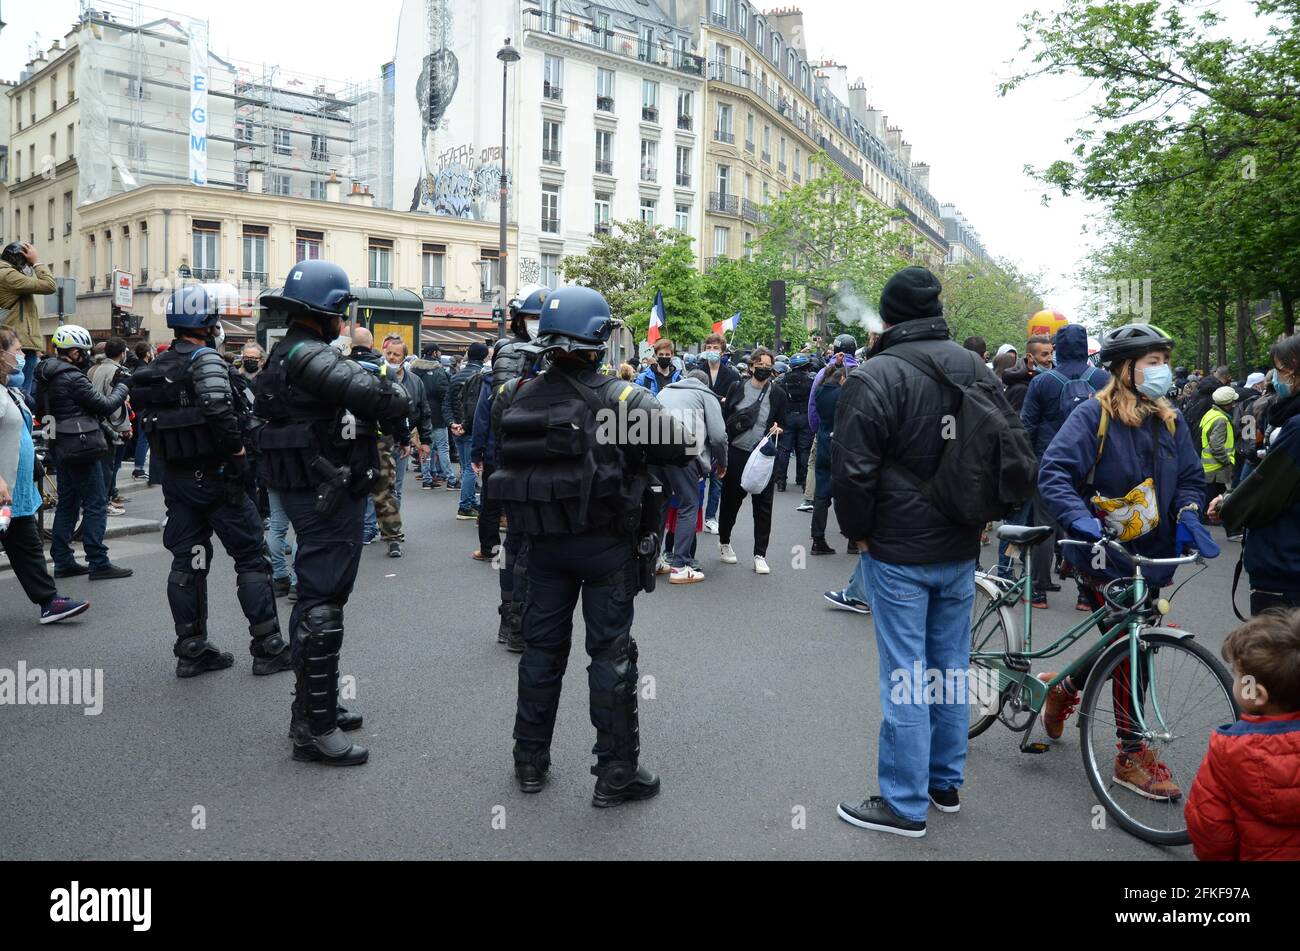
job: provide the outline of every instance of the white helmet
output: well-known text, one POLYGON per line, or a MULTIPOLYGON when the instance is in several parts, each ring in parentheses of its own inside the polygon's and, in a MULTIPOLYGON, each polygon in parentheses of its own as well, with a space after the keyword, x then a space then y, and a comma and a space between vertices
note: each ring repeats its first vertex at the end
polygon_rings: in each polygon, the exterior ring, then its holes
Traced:
POLYGON ((93 345, 90 333, 82 326, 70 324, 58 326, 53 335, 52 340, 55 349, 62 350, 77 348, 88 350, 92 349, 93 345))

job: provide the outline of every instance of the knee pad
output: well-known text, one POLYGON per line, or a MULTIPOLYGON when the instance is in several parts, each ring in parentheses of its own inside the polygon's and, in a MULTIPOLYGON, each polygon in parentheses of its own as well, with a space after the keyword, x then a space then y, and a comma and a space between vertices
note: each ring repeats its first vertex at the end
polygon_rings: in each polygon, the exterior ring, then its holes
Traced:
POLYGON ((301 621, 309 643, 314 641, 319 648, 331 653, 336 653, 341 646, 343 635, 343 610, 341 605, 328 603, 313 607, 305 613, 301 621))
POLYGON ((269 570, 258 569, 260 570, 242 571, 236 573, 236 582, 238 588, 247 585, 270 585, 272 581, 272 577, 269 570))
POLYGON ((189 571, 174 569, 167 576, 167 583, 182 588, 200 587, 206 583, 207 571, 189 571))

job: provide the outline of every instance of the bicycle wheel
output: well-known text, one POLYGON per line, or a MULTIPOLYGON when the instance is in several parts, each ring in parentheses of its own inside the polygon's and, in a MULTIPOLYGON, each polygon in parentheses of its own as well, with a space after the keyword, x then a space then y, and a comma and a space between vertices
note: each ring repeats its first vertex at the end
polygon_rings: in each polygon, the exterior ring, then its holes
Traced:
POLYGON ((1179 630, 1149 629, 1141 633, 1137 677, 1131 676, 1128 639, 1122 639, 1104 653, 1088 676, 1079 721, 1083 762, 1092 788, 1107 812, 1128 832, 1148 842, 1163 845, 1186 845, 1189 841, 1184 813, 1185 802, 1215 727, 1234 721, 1238 716, 1230 674, 1212 652, 1179 630), (1137 788, 1133 774, 1118 775, 1119 736, 1142 744, 1139 754, 1157 777, 1175 784, 1166 794, 1137 788), (1128 713, 1140 709, 1145 733, 1128 713))
MULTIPOLYGON (((977 577, 971 618, 972 652, 1005 654, 1018 645, 1014 623, 1006 606, 993 606, 998 596, 998 589, 993 583, 977 577)), ((988 687, 999 683, 997 671, 972 658, 971 666, 977 686, 976 696, 970 698, 970 724, 967 737, 972 739, 982 734, 997 720, 1006 692, 999 691, 992 697, 984 695, 988 687)))

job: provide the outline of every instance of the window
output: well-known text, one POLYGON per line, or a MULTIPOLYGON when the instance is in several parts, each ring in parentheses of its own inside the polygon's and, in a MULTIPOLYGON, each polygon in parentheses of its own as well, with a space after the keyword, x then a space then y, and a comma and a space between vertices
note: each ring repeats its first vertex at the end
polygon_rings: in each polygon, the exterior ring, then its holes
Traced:
MULTIPOLYGON (((218 272, 218 248, 220 227, 218 222, 202 222, 197 220, 193 223, 191 268, 193 276, 200 280, 215 280, 218 272)), ((111 265, 111 249, 109 255, 111 265)))
POLYGON ((656 200, 651 198, 642 197, 640 201, 640 206, 639 213, 641 222, 650 225, 655 225, 656 200))
POLYGON ((557 287, 560 283, 560 255, 555 253, 543 253, 541 257, 540 272, 540 283, 548 287, 557 287))
POLYGON ((795 78, 796 56, 795 51, 791 50, 787 52, 787 68, 786 73, 789 80, 793 82, 795 78))
POLYGON ((49 198, 47 204, 48 241, 54 240, 55 232, 55 198, 49 198))
POLYGON ((594 20, 597 42, 601 47, 608 50, 612 47, 613 32, 610 28, 610 18, 608 13, 598 12, 595 15, 594 20))
POLYGON ((717 165, 716 175, 717 192, 724 197, 729 193, 730 175, 730 166, 724 165, 717 165))
POLYGON ((752 178, 751 174, 747 172, 744 178, 744 188, 743 197, 747 200, 751 199, 752 191, 752 178))
POLYGON ((596 172, 607 175, 612 174, 612 132, 604 130, 595 130, 595 159, 594 168, 596 172))
POLYGON ((55 133, 51 133, 49 137, 49 157, 48 161, 52 169, 52 167, 55 161, 55 156, 58 155, 56 142, 57 138, 55 133))
POLYGON ((559 187, 555 185, 543 185, 542 192, 541 229, 544 233, 558 234, 560 229, 559 224, 559 187))
POLYGON ((727 24, 728 0, 711 0, 710 7, 712 22, 721 25, 727 24))
POLYGON ((612 199, 612 194, 597 192, 594 198, 594 215, 595 231, 600 232, 608 232, 612 199))
POLYGON ((731 105, 719 102, 717 105, 715 123, 715 139, 734 144, 734 135, 732 129, 732 109, 731 105))
POLYGON ((71 191, 63 193, 63 234, 66 236, 71 235, 73 215, 73 195, 71 191))
MULTIPOLYGON (((140 221, 140 227, 141 249, 141 267, 140 272, 142 282, 148 280, 149 254, 150 250, 149 235, 147 221, 140 221)), ((70 221, 68 229, 70 232, 70 221)))
POLYGON ((499 250, 495 248, 480 248, 480 259, 488 262, 488 266, 480 269, 480 292, 481 300, 488 301, 495 299, 498 290, 501 286, 501 276, 499 256, 499 250))
POLYGON ((557 102, 562 101, 562 72, 563 60, 559 57, 547 54, 544 58, 544 73, 543 94, 544 98, 557 102))
POLYGON ((752 238, 752 232, 744 232, 744 249, 745 259, 752 261, 753 257, 752 238))
MULTIPOLYGON (((122 250, 118 264, 124 270, 129 272, 132 268, 131 255, 131 242, 129 226, 123 226, 122 231, 122 250)), ((51 232, 53 229, 53 225, 54 203, 52 198, 49 202, 49 213, 51 224, 51 232)))
POLYGON ((679 69, 685 69, 689 66, 693 68, 691 61, 691 49, 692 45, 690 36, 686 35, 678 35, 676 43, 676 59, 675 66, 679 69))
POLYGON ((596 98, 596 107, 598 111, 613 112, 614 108, 614 90, 615 74, 613 70, 604 68, 598 68, 597 73, 596 98))
POLYGON ((726 257, 729 250, 730 233, 729 228, 719 226, 714 228, 714 235, 713 248, 715 257, 726 257))
POLYGON ((657 181, 657 152, 658 142, 654 140, 641 139, 641 167, 640 180, 648 182, 657 181))
POLYGON ((773 32, 771 36, 771 58, 773 62, 779 65, 781 54, 781 40, 779 34, 773 32))
POLYGON ((267 253, 268 229, 264 226, 244 226, 242 238, 242 250, 243 262, 242 281, 247 282, 265 282, 267 275, 267 253))
MULTIPOLYGON (((15 183, 22 181, 22 154, 20 149, 15 150, 15 183)), ((16 225, 15 230, 15 234, 19 234, 19 230, 16 225)))
POLYGON ((57 73, 51 76, 50 84, 51 106, 51 112, 57 111, 58 107, 57 78, 57 73))
POLYGON ((445 298, 445 264, 446 252, 445 245, 435 244, 424 244, 422 251, 421 269, 422 283, 422 296, 426 299, 440 300, 445 298))
POLYGON ((76 97, 75 92, 75 67, 69 67, 67 80, 68 98, 69 102, 73 101, 76 97))
POLYGON ((794 174, 797 181, 799 178, 799 173, 802 166, 801 159, 801 150, 797 145, 794 150, 793 166, 794 174))
POLYGON ((271 186, 270 193, 275 195, 288 196, 291 194, 291 175, 276 173, 271 176, 271 186))
POLYGON ((651 61, 654 39, 654 30, 652 26, 643 23, 639 28, 639 42, 638 55, 641 60, 646 61, 651 61))
POLYGON ((778 155, 780 168, 784 170, 786 163, 786 138, 781 135, 779 142, 779 151, 778 155))
POLYGON ((559 165, 561 160, 560 144, 561 124, 550 120, 545 120, 543 124, 543 137, 542 160, 545 164, 559 165))
POLYGON ((370 238, 368 252, 368 264, 369 286, 379 288, 388 288, 392 286, 391 279, 391 268, 392 242, 387 239, 380 239, 370 238))
POLYGON ((312 134, 311 139, 311 159, 314 161, 329 161, 329 151, 327 137, 321 134, 312 134))
POLYGON ((739 33, 746 36, 748 29, 748 9, 742 1, 738 6, 739 20, 739 33))
POLYGON ((642 115, 643 120, 654 122, 658 121, 658 83, 650 80, 643 80, 642 115))
POLYGON ((690 233, 690 216, 691 206, 686 204, 677 204, 675 212, 675 229, 688 233, 690 233))
POLYGON ((762 157, 765 162, 771 162, 771 147, 770 143, 771 137, 771 129, 770 125, 765 124, 762 143, 762 157))
POLYGON ((543 0, 543 29, 552 32, 557 31, 557 22, 558 0, 543 0))
POLYGON ((323 232, 298 231, 296 235, 295 252, 295 263, 304 260, 317 260, 321 258, 323 245, 323 232))
POLYGON ((67 156, 71 158, 75 155, 74 138, 74 124, 68 124, 66 130, 66 136, 67 156))
POLYGON ((676 146, 676 185, 682 187, 690 187, 691 180, 692 151, 689 147, 676 146))
MULTIPOLYGON (((88 266, 89 282, 89 288, 93 291, 95 287, 95 276, 97 269, 97 246, 92 233, 89 237, 88 252, 86 256, 86 262, 88 266)), ((15 234, 19 229, 19 214, 17 210, 15 212, 15 234)))
POLYGON ((762 19, 755 19, 755 47, 761 51, 765 48, 765 44, 766 34, 764 25, 762 19))
POLYGON ((809 91, 809 70, 807 64, 800 64, 800 84, 806 95, 809 91))
POLYGON ((317 200, 326 200, 327 194, 327 180, 312 179, 310 182, 310 198, 317 200))
POLYGON ((290 129, 273 129, 273 135, 274 153, 282 155, 289 155, 292 154, 290 129))
POLYGON ((692 129, 693 119, 693 94, 686 90, 679 90, 677 102, 677 124, 679 129, 688 131, 692 129))

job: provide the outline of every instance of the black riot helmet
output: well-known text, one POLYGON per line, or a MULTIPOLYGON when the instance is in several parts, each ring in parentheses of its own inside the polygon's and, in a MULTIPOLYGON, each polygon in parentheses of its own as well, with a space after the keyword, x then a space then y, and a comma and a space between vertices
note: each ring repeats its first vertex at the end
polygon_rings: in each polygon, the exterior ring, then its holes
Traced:
POLYGON ((850 334, 845 333, 837 336, 834 341, 833 348, 833 353, 843 353, 847 355, 852 356, 858 348, 858 344, 855 337, 850 334))
POLYGON ((293 317, 309 317, 324 325, 334 318, 344 319, 348 316, 350 305, 358 299, 352 293, 348 277, 342 266, 321 260, 303 260, 294 265, 287 277, 283 289, 265 296, 276 306, 293 317))

